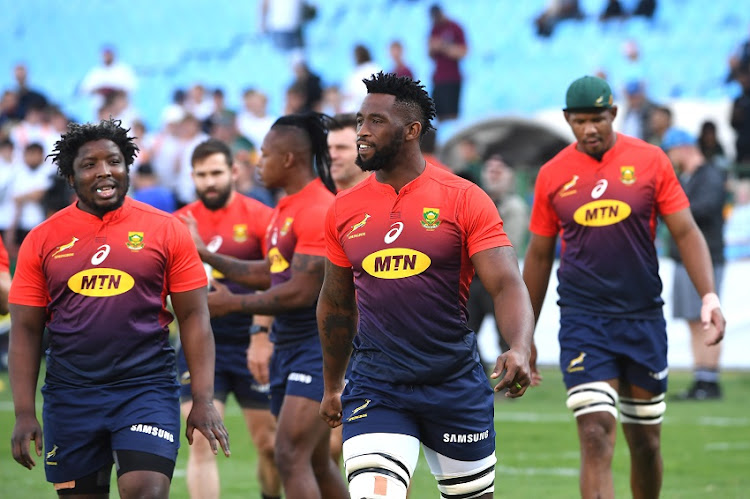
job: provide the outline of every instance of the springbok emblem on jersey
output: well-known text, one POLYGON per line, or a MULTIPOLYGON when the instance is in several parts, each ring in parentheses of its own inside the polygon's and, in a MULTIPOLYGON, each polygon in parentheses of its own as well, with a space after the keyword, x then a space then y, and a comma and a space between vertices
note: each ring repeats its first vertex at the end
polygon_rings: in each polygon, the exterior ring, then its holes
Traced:
POLYGON ((575 372, 584 370, 583 362, 586 355, 586 352, 581 352, 579 356, 571 360, 567 368, 567 372, 575 372))
POLYGON ((57 248, 57 251, 51 256, 54 256, 62 252, 72 248, 79 239, 77 237, 73 237, 71 241, 69 243, 62 245, 57 248))
POLYGON ((351 226, 351 229, 347 235, 350 238, 352 238, 351 234, 357 230, 363 227, 367 222, 367 220, 372 216, 366 213, 365 214, 365 218, 361 221, 351 226))

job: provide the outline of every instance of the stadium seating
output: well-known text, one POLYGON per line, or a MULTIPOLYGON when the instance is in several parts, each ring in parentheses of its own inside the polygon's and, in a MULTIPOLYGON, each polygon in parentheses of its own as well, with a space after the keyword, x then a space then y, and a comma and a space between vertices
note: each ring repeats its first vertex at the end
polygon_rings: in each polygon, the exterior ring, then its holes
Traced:
MULTIPOLYGON (((134 102, 150 126, 159 126, 159 115, 175 88, 197 83, 224 88, 230 105, 239 106, 241 89, 252 85, 269 93, 272 112, 281 112, 284 90, 293 77, 286 57, 258 32, 258 2, 211 2, 207 0, 162 0, 158 2, 111 0, 107 2, 27 0, 23 2, 0 0, 4 15, 0 17, 0 88, 12 86, 12 66, 22 60, 29 65, 31 82, 77 118, 89 119, 90 110, 75 88, 88 69, 98 62, 101 45, 114 44, 120 59, 134 65, 140 80, 134 102)), ((536 37, 533 22, 547 1, 502 2, 495 0, 474 0, 468 9, 463 2, 442 2, 446 13, 465 27, 471 52, 462 65, 466 80, 462 111, 463 119, 479 119, 489 115, 524 113, 561 105, 561 88, 574 77, 602 69, 619 85, 629 70, 621 49, 624 40, 637 39, 642 55, 642 71, 652 98, 658 101, 676 97, 725 100, 738 89, 725 83, 727 57, 749 35, 750 11, 734 0, 696 1, 660 0, 653 20, 597 21, 605 0, 585 0, 580 3, 586 19, 559 23, 550 39, 536 37)), ((394 38, 403 42, 407 61, 424 82, 430 81, 432 65, 426 53, 426 38, 429 31, 428 9, 434 0, 317 0, 317 17, 306 26, 307 54, 311 66, 328 85, 342 81, 353 67, 352 47, 357 43, 368 45, 377 63, 389 69, 388 45, 394 38)))

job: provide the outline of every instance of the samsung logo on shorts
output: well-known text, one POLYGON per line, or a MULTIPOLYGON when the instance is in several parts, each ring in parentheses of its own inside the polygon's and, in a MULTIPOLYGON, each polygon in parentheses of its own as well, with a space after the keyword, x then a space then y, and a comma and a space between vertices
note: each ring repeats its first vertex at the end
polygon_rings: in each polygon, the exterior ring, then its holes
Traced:
POLYGON ((489 438, 489 430, 484 430, 486 431, 480 433, 460 434, 444 433, 443 438, 443 443, 474 443, 489 438))
POLYGON ((298 382, 306 384, 312 384, 312 377, 306 374, 293 372, 288 376, 287 380, 291 382, 298 382))
POLYGON ((155 426, 142 424, 138 424, 136 425, 132 425, 130 430, 133 432, 143 433, 162 438, 170 442, 174 442, 174 438, 173 434, 167 431, 162 429, 155 426))

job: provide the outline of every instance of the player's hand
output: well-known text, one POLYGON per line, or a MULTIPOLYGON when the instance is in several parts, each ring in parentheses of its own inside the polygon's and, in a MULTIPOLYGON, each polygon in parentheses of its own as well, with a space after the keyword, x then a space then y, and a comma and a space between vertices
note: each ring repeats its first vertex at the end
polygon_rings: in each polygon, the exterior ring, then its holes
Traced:
POLYGON ((35 443, 35 450, 37 456, 41 457, 43 448, 43 435, 41 427, 35 415, 21 416, 17 417, 13 430, 11 440, 11 447, 14 460, 28 469, 32 469, 36 464, 30 452, 30 446, 32 439, 35 443))
POLYGON ((726 325, 726 321, 721 310, 718 296, 714 293, 708 293, 702 299, 701 316, 701 320, 703 328, 707 333, 705 340, 705 345, 710 346, 715 345, 722 341, 725 333, 726 325))
POLYGON ((342 413, 341 392, 330 392, 326 391, 321 402, 319 413, 323 420, 332 428, 339 427, 342 423, 342 413))
POLYGON ((530 366, 531 374, 531 386, 537 386, 541 384, 543 378, 538 369, 537 362, 537 358, 538 352, 534 341, 532 341, 531 348, 531 353, 529 362, 530 366))
POLYGON ((201 238, 198 232, 198 226, 197 221, 189 210, 187 213, 179 215, 179 218, 185 223, 198 250, 199 254, 207 251, 205 244, 201 238))
POLYGON ((217 441, 227 458, 231 455, 228 433, 218 412, 212 402, 198 403, 194 402, 186 421, 186 436, 190 445, 193 445, 193 433, 195 429, 201 432, 207 439, 214 455, 218 454, 218 450, 217 441))
POLYGON ((531 383, 531 371, 529 363, 529 357, 525 354, 512 348, 498 357, 495 368, 491 376, 492 379, 502 378, 496 385, 494 389, 496 393, 507 388, 506 397, 515 398, 522 396, 531 383))
POLYGON ((251 336, 250 343, 247 353, 247 364, 248 368, 257 382, 264 385, 270 383, 270 359, 273 352, 273 344, 269 338, 269 334, 260 332, 251 336))
POLYGON ((233 300, 237 297, 228 288, 227 286, 212 279, 211 284, 212 290, 208 293, 207 300, 211 318, 220 317, 224 316, 235 311, 233 307, 233 300))

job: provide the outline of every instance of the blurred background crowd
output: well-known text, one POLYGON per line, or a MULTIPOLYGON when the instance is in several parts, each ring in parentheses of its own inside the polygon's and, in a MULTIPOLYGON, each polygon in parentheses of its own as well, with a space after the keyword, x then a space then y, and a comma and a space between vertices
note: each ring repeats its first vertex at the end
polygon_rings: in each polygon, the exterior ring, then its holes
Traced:
POLYGON ((437 134, 424 142, 425 153, 484 187, 496 202, 522 256, 534 177, 539 167, 572 140, 561 113, 567 83, 584 74, 598 74, 610 82, 620 109, 615 128, 658 145, 668 127, 679 125, 694 134, 704 155, 727 172, 726 238, 728 258, 750 258, 750 9, 735 0, 471 0, 436 3, 432 0, 265 0, 221 1, 195 0, 23 1, 0 0, 0 90, 0 231, 12 258, 28 230, 69 202, 71 195, 46 158, 69 120, 90 121, 115 116, 137 137, 141 151, 132 170, 132 195, 168 211, 196 199, 189 171, 192 149, 210 135, 230 144, 243 173, 237 189, 273 206, 277 196, 256 183, 253 170, 264 134, 278 116, 311 109, 331 114, 356 111, 365 91, 361 79, 381 70, 420 79, 431 92, 441 86, 456 90, 457 112, 438 113, 437 134), (446 36, 446 50, 438 49, 446 36))

